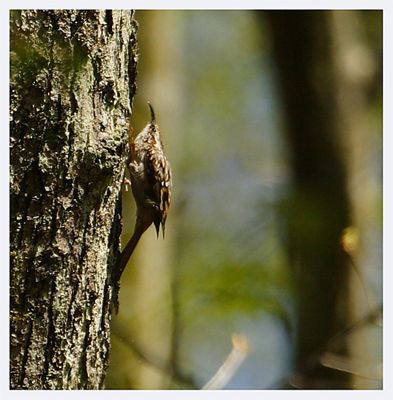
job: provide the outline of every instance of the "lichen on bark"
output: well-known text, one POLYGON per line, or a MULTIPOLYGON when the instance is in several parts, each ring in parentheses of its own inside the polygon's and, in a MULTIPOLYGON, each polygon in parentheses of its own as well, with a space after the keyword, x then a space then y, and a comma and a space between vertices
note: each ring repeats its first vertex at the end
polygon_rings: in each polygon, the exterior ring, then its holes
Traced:
POLYGON ((10 104, 10 199, 11 203, 10 266, 10 313, 11 327, 10 350, 10 388, 15 389, 102 389, 109 356, 110 320, 111 303, 116 295, 116 285, 112 278, 113 266, 119 254, 120 216, 120 192, 125 163, 128 119, 131 112, 135 86, 137 57, 136 22, 132 11, 84 11, 58 10, 44 11, 23 10, 10 12, 11 55, 10 104))

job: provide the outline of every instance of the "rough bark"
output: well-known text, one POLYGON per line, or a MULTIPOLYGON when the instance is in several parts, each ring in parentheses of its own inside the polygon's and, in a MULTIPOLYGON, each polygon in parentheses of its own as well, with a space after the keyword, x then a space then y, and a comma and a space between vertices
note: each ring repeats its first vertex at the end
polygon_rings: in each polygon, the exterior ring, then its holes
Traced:
MULTIPOLYGON (((336 39, 332 27, 332 13, 325 11, 299 11, 273 12, 267 14, 272 29, 274 49, 277 62, 279 82, 281 86, 284 110, 288 123, 285 130, 290 150, 294 187, 293 195, 286 210, 288 219, 289 248, 297 297, 297 323, 295 364, 297 386, 305 388, 346 388, 349 384, 347 375, 321 366, 319 360, 334 335, 343 330, 348 322, 348 261, 340 247, 341 232, 350 224, 350 209, 347 188, 347 175, 343 150, 343 139, 346 133, 341 122, 344 111, 338 102, 339 84, 339 60, 335 51, 336 39)), ((346 352, 345 345, 337 351, 346 352)))
POLYGON ((135 90, 137 52, 136 33, 137 25, 132 11, 71 11, 67 10, 35 11, 11 11, 10 26, 11 42, 10 157, 11 161, 10 176, 11 224, 10 247, 10 309, 11 327, 10 350, 10 385, 12 389, 102 389, 109 356, 111 305, 117 290, 112 278, 114 264, 119 254, 120 216, 120 192, 124 171, 127 137, 127 123, 135 90))

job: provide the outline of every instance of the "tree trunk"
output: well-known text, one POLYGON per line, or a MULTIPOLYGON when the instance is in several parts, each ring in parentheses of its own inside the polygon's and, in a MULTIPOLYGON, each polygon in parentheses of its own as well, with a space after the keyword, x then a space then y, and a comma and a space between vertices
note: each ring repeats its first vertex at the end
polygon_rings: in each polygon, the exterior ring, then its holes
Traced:
MULTIPOLYGON (((290 253, 298 304, 295 364, 296 372, 296 386, 303 388, 346 388, 349 384, 347 375, 321 366, 320 357, 327 348, 331 338, 346 327, 348 320, 348 260, 339 246, 343 231, 350 223, 350 210, 347 189, 347 175, 342 147, 346 133, 341 123, 344 110, 339 103, 337 94, 339 87, 340 62, 335 51, 335 37, 332 24, 332 13, 327 11, 300 11, 274 12, 267 13, 272 30, 274 48, 283 98, 284 111, 288 122, 286 129, 292 164, 294 192, 287 209, 290 253)), ((344 344, 339 351, 344 354, 346 349, 344 344)))
POLYGON ((10 159, 11 232, 10 239, 10 316, 11 320, 10 385, 12 389, 102 389, 109 356, 111 305, 117 294, 117 286, 113 278, 113 269, 119 253, 120 217, 121 211, 120 192, 126 158, 127 124, 135 91, 137 53, 136 24, 133 11, 70 11, 66 10, 36 11, 11 11, 11 42, 10 159))

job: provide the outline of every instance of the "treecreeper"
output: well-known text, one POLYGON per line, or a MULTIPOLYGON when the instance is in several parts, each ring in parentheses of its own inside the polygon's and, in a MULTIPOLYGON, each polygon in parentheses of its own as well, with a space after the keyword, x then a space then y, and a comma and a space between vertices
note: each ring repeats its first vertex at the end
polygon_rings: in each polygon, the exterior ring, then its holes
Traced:
POLYGON ((160 227, 164 238, 165 232, 165 225, 169 207, 171 202, 172 182, 172 174, 170 165, 165 155, 160 130, 156 120, 155 113, 152 105, 148 102, 151 117, 150 121, 140 133, 134 139, 131 126, 128 131, 129 141, 129 153, 127 161, 127 166, 130 174, 132 191, 136 204, 136 221, 133 234, 121 254, 117 270, 119 280, 138 242, 142 235, 153 222, 158 238, 160 227))

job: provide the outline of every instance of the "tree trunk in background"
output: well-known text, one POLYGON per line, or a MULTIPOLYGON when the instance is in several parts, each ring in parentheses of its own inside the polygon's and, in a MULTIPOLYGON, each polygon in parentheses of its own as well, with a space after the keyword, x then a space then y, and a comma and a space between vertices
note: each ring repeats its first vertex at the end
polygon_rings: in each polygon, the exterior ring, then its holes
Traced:
MULTIPOLYGON (((176 224, 175 217, 176 197, 174 196, 167 222, 165 238, 157 237, 153 225, 145 232, 134 253, 122 277, 122 290, 120 294, 120 304, 132 304, 132 307, 120 307, 119 314, 114 317, 112 330, 113 348, 106 386, 115 389, 161 389, 170 388, 172 375, 176 375, 177 345, 178 333, 173 291, 177 289, 172 286, 174 272, 172 267, 173 257, 172 250, 176 232, 172 229, 176 224), (129 369, 136 371, 130 376, 129 369)), ((149 115, 146 101, 150 100, 154 107, 163 138, 164 146, 173 171, 175 172, 178 153, 176 130, 182 106, 181 98, 181 71, 178 67, 181 54, 182 22, 182 13, 178 11, 159 11, 136 11, 136 17, 143 28, 138 36, 141 58, 138 76, 138 101, 134 106, 133 125, 136 134, 146 125, 149 115)), ((135 212, 134 201, 128 192, 123 192, 124 222, 123 238, 125 244, 132 233, 135 220, 135 212)))
POLYGON ((113 266, 119 254, 120 216, 120 190, 124 172, 128 121, 135 89, 136 63, 137 59, 136 26, 132 11, 29 11, 11 11, 11 88, 10 159, 11 225, 10 246, 11 264, 10 287, 11 348, 10 357, 10 385, 12 389, 102 389, 109 356, 110 315, 111 303, 116 295, 116 286, 112 279, 113 266))
MULTIPOLYGON (((298 388, 347 388, 350 384, 348 376, 333 369, 324 368, 320 363, 320 356, 325 352, 332 337, 348 325, 348 261, 341 249, 340 242, 343 229, 349 226, 350 210, 347 189, 347 179, 342 146, 346 133, 341 123, 344 111, 338 101, 338 90, 339 60, 335 51, 336 38, 332 26, 332 11, 299 11, 277 12, 267 12, 272 31, 274 49, 278 70, 278 78, 282 91, 284 111, 287 121, 286 132, 292 164, 293 180, 293 195, 286 210, 288 221, 290 258, 293 269, 297 300, 297 327, 295 351, 295 364, 296 374, 291 383, 298 388)), ((336 352, 346 354, 345 342, 336 352)))
POLYGON ((335 33, 339 40, 335 51, 341 62, 339 93, 340 105, 345 111, 341 122, 345 127, 346 134, 344 139, 347 144, 347 159, 352 220, 352 227, 348 235, 348 249, 355 267, 350 269, 350 278, 351 316, 353 328, 346 333, 351 358, 338 360, 353 372, 352 382, 355 389, 382 389, 382 345, 383 341, 382 316, 383 287, 382 236, 382 108, 382 10, 377 10, 359 11, 335 12, 333 18, 335 33))

